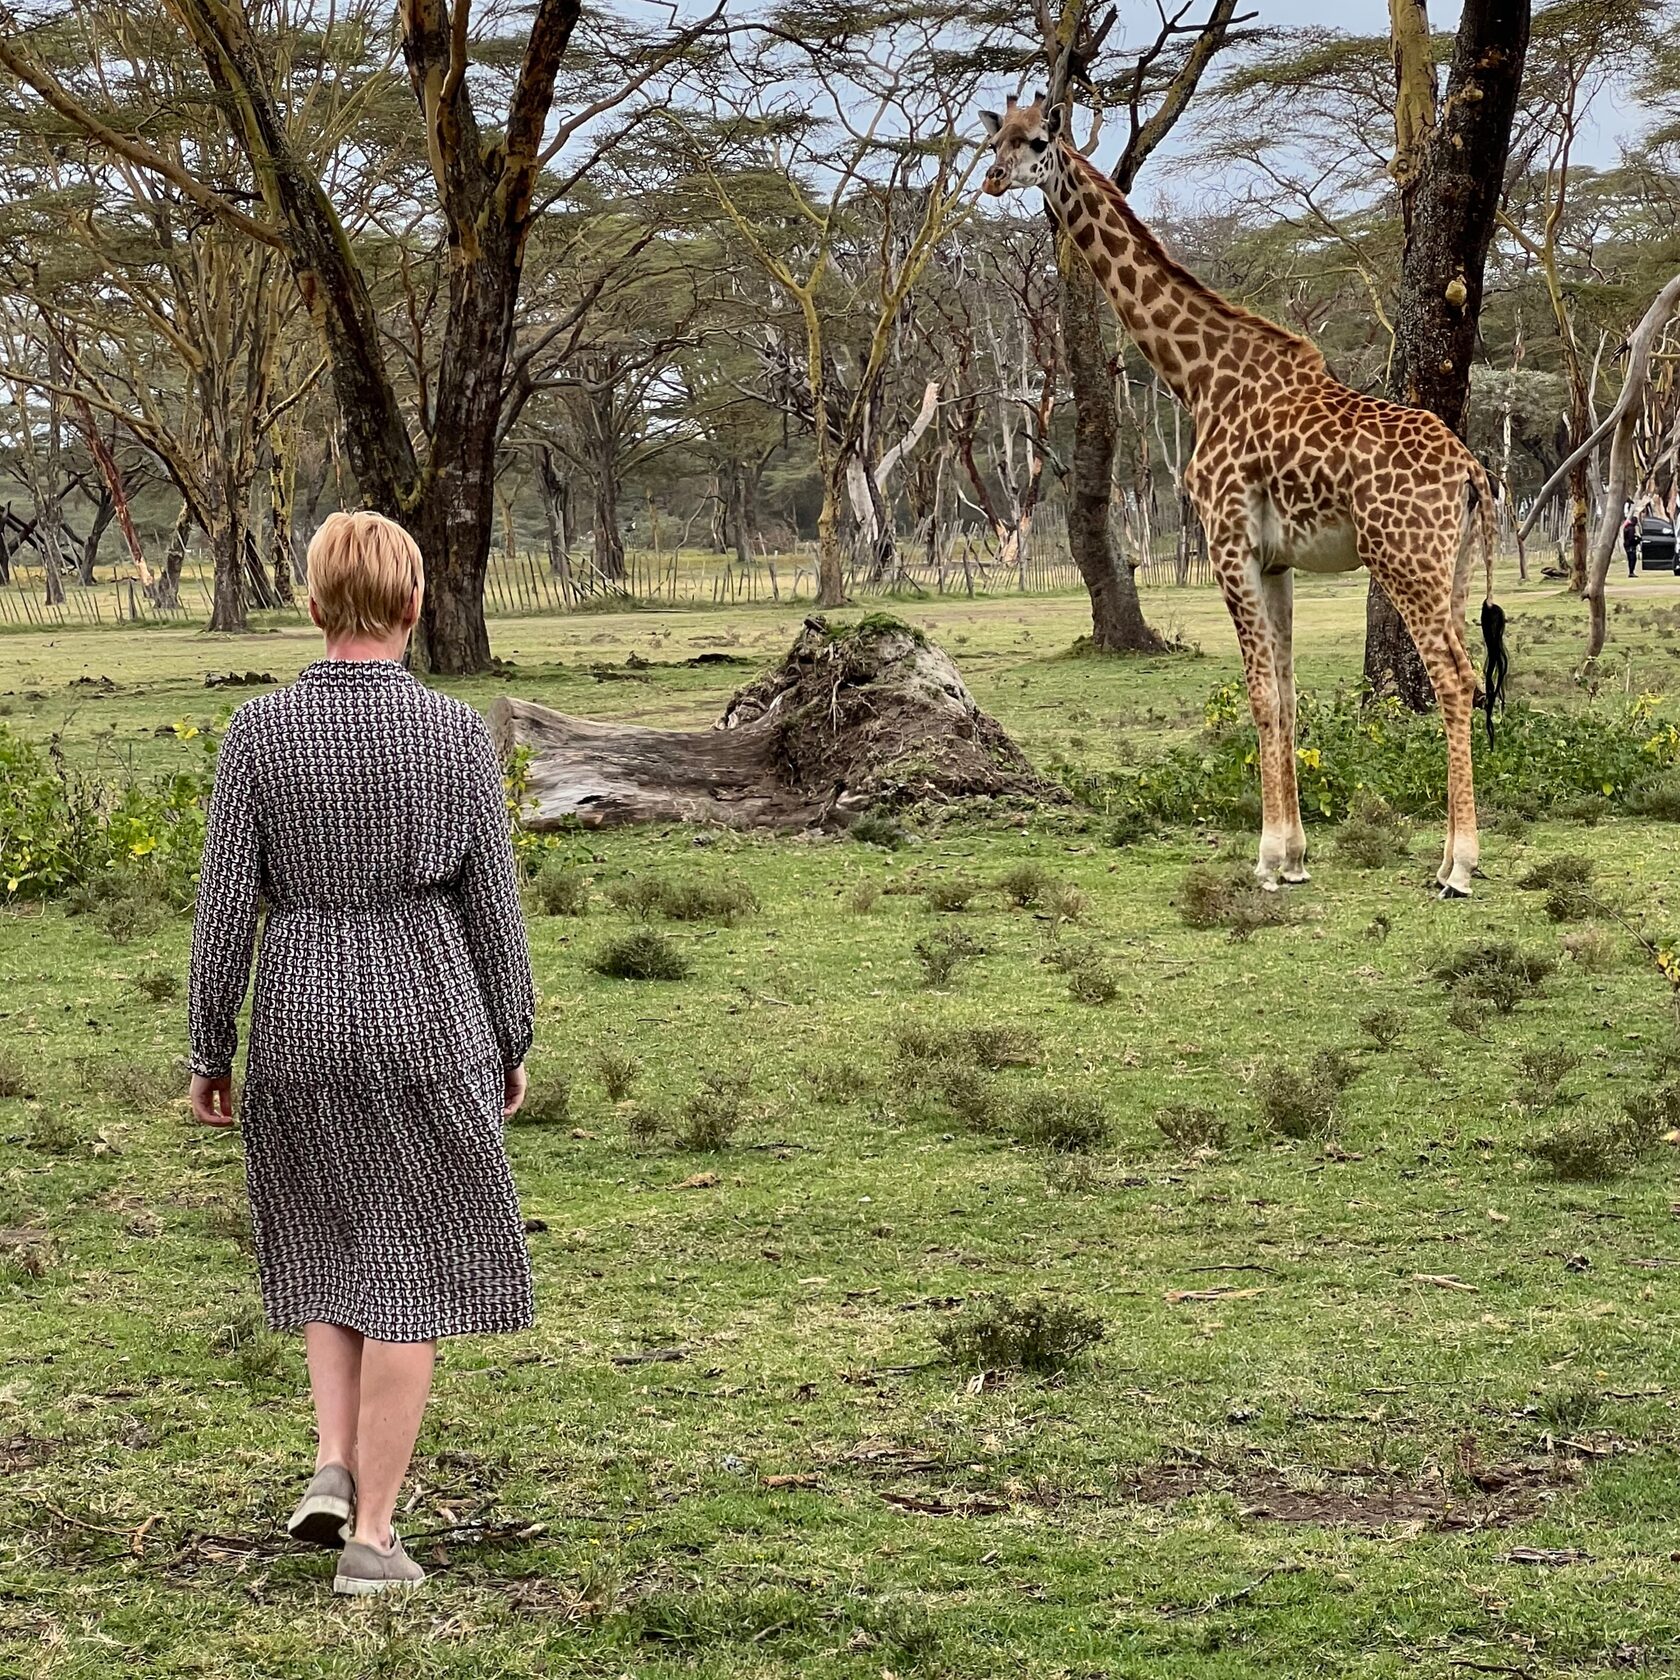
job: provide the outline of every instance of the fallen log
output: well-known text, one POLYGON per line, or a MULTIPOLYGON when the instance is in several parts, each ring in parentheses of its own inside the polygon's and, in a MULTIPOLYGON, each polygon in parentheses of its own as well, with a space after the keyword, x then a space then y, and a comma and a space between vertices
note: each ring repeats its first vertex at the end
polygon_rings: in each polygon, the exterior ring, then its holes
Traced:
POLYGON ((681 732, 607 723, 564 714, 531 702, 499 698, 488 720, 505 763, 521 758, 525 825, 535 830, 645 822, 714 822, 740 828, 844 827, 869 810, 985 797, 1025 803, 1065 802, 1066 791, 1040 777, 998 722, 978 707, 948 655, 911 627, 879 613, 847 627, 810 617, 783 663, 736 693, 710 731, 681 732))

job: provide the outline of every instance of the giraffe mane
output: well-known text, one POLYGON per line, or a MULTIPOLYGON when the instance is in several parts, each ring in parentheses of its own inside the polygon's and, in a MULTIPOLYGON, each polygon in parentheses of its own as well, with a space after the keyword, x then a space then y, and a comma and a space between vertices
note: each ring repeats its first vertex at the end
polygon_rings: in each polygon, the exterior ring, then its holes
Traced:
POLYGON ((1125 221, 1134 238, 1163 269, 1188 288, 1218 306, 1221 311, 1236 322, 1281 341, 1318 368, 1326 366, 1322 351, 1309 339, 1229 299, 1195 275, 1169 253, 1157 235, 1137 213, 1112 179, 1081 153, 1068 146, 1068 152, 1080 177, 1097 186, 1125 221))

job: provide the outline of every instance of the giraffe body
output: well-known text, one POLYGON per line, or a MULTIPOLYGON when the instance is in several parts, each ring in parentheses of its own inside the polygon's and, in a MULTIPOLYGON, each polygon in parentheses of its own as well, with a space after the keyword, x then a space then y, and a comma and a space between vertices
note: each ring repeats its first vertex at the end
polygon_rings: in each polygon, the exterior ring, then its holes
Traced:
POLYGON ((991 194, 1035 184, 1108 295, 1134 342, 1195 419, 1196 446, 1183 480, 1206 531, 1212 566, 1236 629, 1260 745, 1263 819, 1257 874, 1265 888, 1308 879, 1296 779, 1296 704, 1292 660, 1292 576, 1296 570, 1323 575, 1367 567, 1397 608, 1423 660, 1442 712, 1448 747, 1447 835, 1438 881, 1444 898, 1468 896, 1479 852, 1469 743, 1476 680, 1462 633, 1475 547, 1482 549, 1487 591, 1482 617, 1490 655, 1487 697, 1489 728, 1503 670, 1503 615, 1492 601, 1492 501, 1485 472, 1466 446, 1436 415, 1353 391, 1333 378, 1313 343, 1222 298, 1173 261, 1110 180, 1064 141, 1058 111, 1045 112, 1041 101, 985 118, 996 155, 984 185, 991 194))

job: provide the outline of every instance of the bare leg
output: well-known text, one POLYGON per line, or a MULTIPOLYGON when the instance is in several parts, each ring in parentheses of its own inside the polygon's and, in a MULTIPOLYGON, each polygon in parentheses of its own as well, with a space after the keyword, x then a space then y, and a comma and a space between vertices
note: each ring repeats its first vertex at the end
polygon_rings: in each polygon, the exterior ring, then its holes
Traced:
POLYGON ((341 1464, 355 1474, 357 1462, 357 1426, 361 1392, 362 1359, 364 1340, 360 1333, 340 1326, 314 1322, 304 1325, 305 1345, 318 1432, 317 1471, 328 1464, 341 1464))
POLYGON ((1305 865, 1306 839, 1300 815, 1296 765, 1297 704, 1292 655, 1293 601, 1293 573, 1286 569, 1261 576, 1263 610, 1270 632, 1277 687, 1278 743, 1278 800, 1283 839, 1282 880, 1288 884, 1306 883, 1310 877, 1305 865))
POLYGON ((389 1343, 369 1339, 364 1342, 358 1439, 358 1498, 354 1539, 382 1548, 391 1545, 391 1522, 402 1481, 406 1475, 429 1394, 435 1358, 435 1343, 389 1343))

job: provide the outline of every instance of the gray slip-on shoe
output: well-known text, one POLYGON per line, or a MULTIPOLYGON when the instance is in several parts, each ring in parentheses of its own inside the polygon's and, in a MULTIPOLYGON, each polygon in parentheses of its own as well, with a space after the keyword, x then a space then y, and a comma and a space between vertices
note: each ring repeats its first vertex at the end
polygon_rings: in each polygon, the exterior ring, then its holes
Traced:
POLYGON ((355 1485, 350 1471, 342 1464, 328 1464, 317 1471, 287 1524, 287 1531, 293 1538, 325 1547, 338 1547, 348 1524, 353 1520, 355 1485))
POLYGON ((351 1539, 347 1541, 341 1554, 333 1582, 333 1592, 343 1595, 362 1596, 379 1594, 390 1590, 415 1588, 425 1580, 425 1572, 406 1553, 398 1536, 393 1532, 391 1546, 387 1549, 351 1539))

